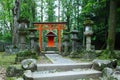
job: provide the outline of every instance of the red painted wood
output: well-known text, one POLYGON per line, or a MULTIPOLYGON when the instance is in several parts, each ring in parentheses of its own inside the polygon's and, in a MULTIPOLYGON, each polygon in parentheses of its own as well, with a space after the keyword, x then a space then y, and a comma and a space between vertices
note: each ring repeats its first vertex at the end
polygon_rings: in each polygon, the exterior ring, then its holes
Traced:
POLYGON ((54 47, 54 36, 49 36, 48 39, 48 47, 54 47))
POLYGON ((46 46, 50 47, 54 47, 54 37, 56 37, 56 35, 51 31, 46 35, 48 38, 48 45, 46 46))

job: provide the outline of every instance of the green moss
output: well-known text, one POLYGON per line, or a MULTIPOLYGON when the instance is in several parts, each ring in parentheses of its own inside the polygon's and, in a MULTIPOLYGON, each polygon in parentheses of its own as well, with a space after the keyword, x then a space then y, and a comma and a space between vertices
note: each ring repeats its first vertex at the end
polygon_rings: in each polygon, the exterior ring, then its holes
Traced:
POLYGON ((12 77, 6 77, 5 80, 16 80, 12 77))
POLYGON ((21 80, 23 79, 17 79, 22 77, 6 77, 5 80, 18 80, 16 79, 21 80))
POLYGON ((88 18, 89 19, 85 20, 83 24, 86 25, 92 25, 94 22, 88 18))
POLYGON ((0 51, 0 66, 5 67, 3 68, 7 68, 10 64, 11 65, 15 63, 15 59, 16 55, 13 55, 5 56, 3 52, 2 54, 0 51))

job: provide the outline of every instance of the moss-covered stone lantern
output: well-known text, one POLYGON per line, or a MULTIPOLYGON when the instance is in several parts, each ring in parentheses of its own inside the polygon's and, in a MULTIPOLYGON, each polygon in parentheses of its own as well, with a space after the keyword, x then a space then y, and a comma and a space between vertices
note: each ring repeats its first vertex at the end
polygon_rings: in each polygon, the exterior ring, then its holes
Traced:
POLYGON ((19 45, 21 50, 27 49, 26 48, 26 36, 28 32, 28 29, 27 31, 29 21, 28 20, 23 18, 19 18, 18 20, 19 24, 18 30, 19 36, 19 45))
POLYGON ((76 44, 77 46, 78 35, 78 31, 75 27, 71 32, 71 36, 72 46, 72 52, 70 53, 70 57, 76 57, 77 53, 77 48, 76 44))
POLYGON ((93 33, 92 27, 93 23, 92 19, 91 21, 90 18, 87 18, 84 22, 85 29, 84 34, 86 37, 86 50, 89 51, 91 50, 91 37, 93 33))

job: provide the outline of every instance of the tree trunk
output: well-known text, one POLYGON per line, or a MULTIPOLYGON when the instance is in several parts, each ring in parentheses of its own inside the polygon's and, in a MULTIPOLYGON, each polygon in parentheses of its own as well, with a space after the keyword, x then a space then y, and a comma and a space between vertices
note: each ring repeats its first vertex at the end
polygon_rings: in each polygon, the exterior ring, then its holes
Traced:
POLYGON ((107 49, 110 50, 114 50, 115 42, 115 38, 116 24, 116 1, 114 0, 110 0, 110 7, 109 20, 109 26, 108 33, 108 37, 107 41, 108 39, 107 44, 107 49))
POLYGON ((70 17, 71 16, 67 15, 67 21, 66 19, 67 23, 67 31, 70 31, 70 17))
POLYGON ((12 43, 13 45, 17 45, 18 43, 18 29, 19 23, 17 21, 19 17, 20 13, 20 0, 16 0, 15 3, 15 5, 13 11, 13 18, 14 16, 13 21, 13 33, 12 37, 13 35, 12 39, 12 43))
POLYGON ((60 0, 58 0, 58 22, 60 22, 60 0))
POLYGON ((41 0, 41 22, 43 22, 43 13, 44 5, 43 7, 44 3, 43 5, 43 0, 41 0))

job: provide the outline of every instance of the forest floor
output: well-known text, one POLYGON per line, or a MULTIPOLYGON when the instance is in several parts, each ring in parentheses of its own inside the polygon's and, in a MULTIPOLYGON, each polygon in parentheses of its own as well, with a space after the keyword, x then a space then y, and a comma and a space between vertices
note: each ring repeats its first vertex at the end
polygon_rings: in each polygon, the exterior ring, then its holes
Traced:
MULTIPOLYGON (((15 55, 5 55, 4 52, 0 52, 0 80, 6 80, 6 70, 8 66, 14 64, 15 62, 14 63, 15 59, 15 55)), ((9 79, 8 78, 8 80, 9 80, 9 79)))
MULTIPOLYGON (((15 58, 16 56, 14 54, 10 55, 4 55, 4 52, 0 52, 0 80, 14 80, 16 79, 6 77, 6 70, 8 66, 13 65, 21 65, 19 64, 15 64, 15 58)), ((52 62, 44 56, 40 56, 37 61, 37 63, 41 64, 45 64, 50 63, 52 62)))

